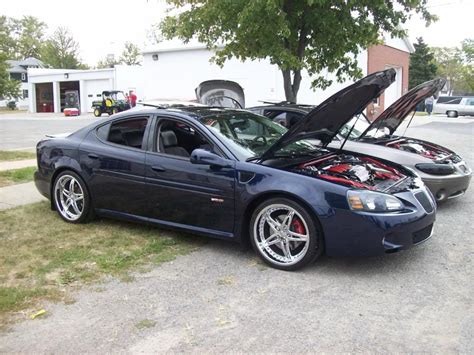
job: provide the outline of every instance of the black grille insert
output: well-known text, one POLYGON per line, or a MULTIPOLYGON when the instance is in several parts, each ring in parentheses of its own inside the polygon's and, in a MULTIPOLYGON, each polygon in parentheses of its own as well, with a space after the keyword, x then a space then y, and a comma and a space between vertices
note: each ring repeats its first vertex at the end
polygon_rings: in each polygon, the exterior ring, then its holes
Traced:
POLYGON ((413 233, 413 244, 416 244, 421 242, 426 239, 431 235, 433 227, 433 224, 430 225, 418 231, 413 233))
POLYGON ((424 191, 420 191, 414 194, 415 197, 421 205, 422 205, 426 212, 430 213, 433 212, 434 209, 432 204, 429 198, 425 192, 424 191))

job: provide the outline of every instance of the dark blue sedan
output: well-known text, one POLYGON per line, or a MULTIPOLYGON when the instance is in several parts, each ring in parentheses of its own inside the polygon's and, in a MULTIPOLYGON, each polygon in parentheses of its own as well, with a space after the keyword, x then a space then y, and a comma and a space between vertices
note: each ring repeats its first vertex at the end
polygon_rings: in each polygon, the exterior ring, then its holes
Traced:
POLYGON ((50 137, 37 144, 38 170, 35 175, 36 186, 42 194, 51 200, 51 205, 66 222, 82 223, 97 215, 165 226, 243 243, 250 242, 260 257, 271 266, 286 270, 295 270, 315 260, 321 255, 376 255, 396 252, 420 243, 432 235, 436 206, 433 197, 415 173, 394 163, 327 147, 342 125, 358 114, 394 80, 394 70, 388 70, 370 75, 336 94, 312 111, 307 118, 289 129, 258 115, 242 110, 207 107, 149 107, 128 111, 97 122, 65 137, 50 137))

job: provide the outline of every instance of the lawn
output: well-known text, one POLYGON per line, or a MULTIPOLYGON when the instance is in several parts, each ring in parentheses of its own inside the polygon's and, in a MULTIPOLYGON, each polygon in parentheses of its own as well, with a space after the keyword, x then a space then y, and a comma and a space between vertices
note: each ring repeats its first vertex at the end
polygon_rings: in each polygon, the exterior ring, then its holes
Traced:
POLYGON ((37 167, 25 167, 27 168, 16 169, 12 170, 0 171, 0 187, 16 184, 28 182, 33 180, 33 175, 37 167))
POLYGON ((17 319, 30 315, 41 307, 44 300, 63 301, 70 301, 70 290, 100 280, 108 274, 130 281, 130 271, 148 271, 151 265, 173 260, 176 256, 191 252, 203 244, 202 238, 180 234, 146 226, 104 219, 97 219, 90 223, 78 225, 67 223, 60 219, 56 212, 51 211, 47 202, 42 202, 0 212, 0 290, 0 326, 6 324, 17 311, 17 319))
POLYGON ((17 160, 34 159, 36 158, 36 154, 31 152, 19 151, 8 151, 0 150, 0 161, 12 161, 17 160))

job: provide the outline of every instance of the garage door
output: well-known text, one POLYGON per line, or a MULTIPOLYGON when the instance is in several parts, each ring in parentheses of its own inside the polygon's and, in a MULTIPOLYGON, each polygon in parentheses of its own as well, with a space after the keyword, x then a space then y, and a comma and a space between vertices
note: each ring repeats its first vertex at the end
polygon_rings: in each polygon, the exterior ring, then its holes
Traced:
POLYGON ((390 85, 385 91, 384 95, 384 109, 388 108, 391 104, 401 97, 402 91, 402 69, 401 67, 397 67, 387 66, 386 69, 391 68, 395 69, 396 73, 395 82, 390 85))
POLYGON ((110 85, 108 79, 102 79, 100 80, 88 80, 85 84, 86 88, 87 108, 88 112, 93 112, 92 107, 92 102, 101 99, 102 91, 112 90, 113 89, 110 85))

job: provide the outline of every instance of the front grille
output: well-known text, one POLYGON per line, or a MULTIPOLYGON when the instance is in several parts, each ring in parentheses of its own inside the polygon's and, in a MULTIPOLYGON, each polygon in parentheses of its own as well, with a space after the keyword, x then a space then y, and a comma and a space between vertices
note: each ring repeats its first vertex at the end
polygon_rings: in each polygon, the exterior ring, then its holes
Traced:
POLYGON ((429 237, 430 237, 433 228, 433 224, 430 225, 418 231, 413 233, 413 244, 417 244, 423 241, 429 237))
POLYGON ((425 192, 424 191, 420 191, 414 194, 415 197, 421 205, 422 205, 426 212, 430 213, 433 212, 434 209, 432 204, 429 198, 425 192))

